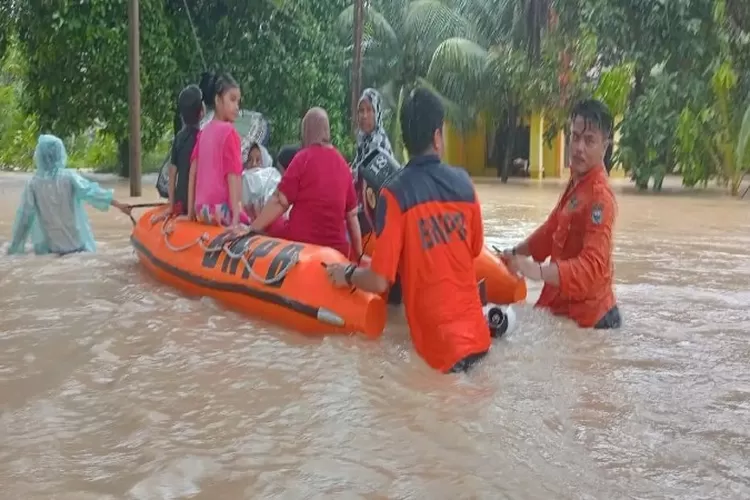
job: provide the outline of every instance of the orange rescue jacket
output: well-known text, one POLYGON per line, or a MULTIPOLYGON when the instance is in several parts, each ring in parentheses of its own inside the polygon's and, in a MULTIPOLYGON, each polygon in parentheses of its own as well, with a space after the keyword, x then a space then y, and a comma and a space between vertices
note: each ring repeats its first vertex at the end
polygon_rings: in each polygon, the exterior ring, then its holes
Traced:
POLYGON ((616 303, 613 291, 613 242, 612 231, 617 212, 617 205, 604 168, 593 169, 579 179, 571 179, 560 200, 547 219, 526 241, 532 257, 536 262, 544 262, 548 256, 559 267, 560 287, 545 284, 536 306, 548 308, 553 314, 566 316, 577 322, 582 327, 593 327, 616 303))

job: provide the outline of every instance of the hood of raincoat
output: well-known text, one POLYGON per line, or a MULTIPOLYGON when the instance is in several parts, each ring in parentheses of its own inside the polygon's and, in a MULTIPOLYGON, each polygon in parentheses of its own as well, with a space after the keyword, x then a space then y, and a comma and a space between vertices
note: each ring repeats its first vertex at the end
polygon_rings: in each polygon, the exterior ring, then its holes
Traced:
POLYGON ((262 143, 256 142, 251 142, 247 149, 244 156, 243 156, 245 163, 247 162, 250 150, 253 145, 257 145, 261 153, 262 159, 261 164, 259 168, 273 168, 273 159, 270 154, 266 148, 262 143))
POLYGON ((62 170, 66 168, 67 162, 67 155, 65 147, 61 139, 53 135, 44 134, 39 137, 34 156, 34 160, 37 170, 36 175, 47 177, 55 177, 62 170))

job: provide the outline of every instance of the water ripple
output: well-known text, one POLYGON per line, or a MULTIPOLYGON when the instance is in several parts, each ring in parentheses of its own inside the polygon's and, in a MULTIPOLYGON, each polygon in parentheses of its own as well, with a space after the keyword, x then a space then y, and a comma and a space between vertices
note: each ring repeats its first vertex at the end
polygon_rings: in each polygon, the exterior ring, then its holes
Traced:
MULTIPOLYGON (((0 479, 6 498, 44 499, 363 498, 579 499, 662 498, 750 498, 750 349, 747 342, 750 268, 747 206, 719 200, 701 201, 622 196, 616 243, 616 290, 626 325, 617 332, 584 331, 527 305, 519 309, 521 329, 496 344, 485 362, 469 377, 443 376, 432 371, 413 353, 402 313, 395 309, 383 340, 304 337, 225 310, 211 300, 186 298, 149 278, 140 268, 126 242, 127 222, 93 215, 102 240, 99 254, 52 258, 0 258, 3 308, 0 324, 0 479)), ((542 220, 557 198, 556 191, 503 187, 481 187, 488 243, 502 247, 517 243, 542 220)), ((531 300, 539 294, 539 285, 530 284, 531 300)))

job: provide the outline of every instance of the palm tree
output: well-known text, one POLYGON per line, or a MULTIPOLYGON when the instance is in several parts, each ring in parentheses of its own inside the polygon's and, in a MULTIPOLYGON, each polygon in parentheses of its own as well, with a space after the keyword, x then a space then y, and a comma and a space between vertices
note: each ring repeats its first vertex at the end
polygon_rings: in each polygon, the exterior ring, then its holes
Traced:
POLYGON ((448 39, 439 45, 432 57, 428 72, 428 79, 447 101, 453 103, 448 107, 450 119, 459 124, 473 123, 480 109, 496 132, 496 136, 508 135, 504 157, 497 159, 498 175, 507 183, 514 142, 515 130, 520 117, 526 113, 538 109, 554 109, 564 107, 565 101, 561 98, 563 87, 571 84, 570 69, 571 54, 563 49, 568 41, 557 34, 557 40, 548 28, 550 20, 557 21, 549 0, 462 0, 458 9, 462 16, 475 26, 474 37, 456 37, 448 39))
MULTIPOLYGON (((399 109, 407 92, 427 73, 431 56, 442 41, 454 36, 469 36, 473 31, 473 26, 459 14, 454 0, 371 0, 364 3, 364 24, 362 48, 362 87, 377 87, 383 95, 386 106, 392 111, 399 109)), ((354 5, 349 5, 339 16, 339 27, 342 38, 351 44, 354 21, 354 5)), ((397 157, 401 160, 402 147, 397 113, 392 114, 388 131, 394 144, 397 157)), ((352 71, 352 60, 346 60, 343 68, 348 72, 352 71)))

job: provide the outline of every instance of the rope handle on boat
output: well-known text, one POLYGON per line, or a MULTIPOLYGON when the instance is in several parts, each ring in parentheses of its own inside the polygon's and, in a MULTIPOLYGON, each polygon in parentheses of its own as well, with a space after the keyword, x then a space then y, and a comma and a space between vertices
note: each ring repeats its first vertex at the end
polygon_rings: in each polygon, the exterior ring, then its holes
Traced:
MULTIPOLYGON (((242 262, 250 277, 256 281, 264 285, 272 285, 283 280, 290 271, 299 261, 299 255, 296 253, 292 255, 287 265, 283 268, 271 278, 263 278, 254 272, 245 255, 247 249, 247 245, 239 252, 236 253, 231 250, 230 246, 237 238, 225 242, 220 246, 211 247, 206 244, 210 239, 209 233, 205 232, 193 241, 179 246, 172 244, 169 240, 170 235, 174 232, 174 223, 176 219, 172 214, 162 213, 153 216, 151 220, 152 225, 164 220, 160 231, 164 238, 164 242, 168 249, 177 253, 187 250, 197 245, 206 253, 222 251, 231 259, 237 259, 242 262)), ((142 203, 144 204, 130 205, 131 208, 150 208, 167 205, 164 203, 142 203)), ((131 220, 134 226, 137 224, 131 214, 131 220)))
POLYGON ((152 208, 166 206, 169 204, 162 202, 157 202, 153 203, 149 203, 129 204, 125 205, 131 209, 131 213, 128 215, 134 227, 137 225, 137 221, 135 219, 132 214, 132 210, 137 208, 152 208))
POLYGON ((205 232, 193 241, 181 246, 174 245, 169 241, 169 237, 174 231, 174 217, 170 216, 163 223, 161 229, 161 233, 164 238, 165 245, 173 252, 181 252, 197 245, 206 253, 222 251, 230 258, 240 260, 251 278, 263 285, 272 285, 283 280, 286 276, 299 262, 299 255, 294 253, 285 267, 283 268, 271 278, 264 278, 255 273, 245 255, 247 248, 247 244, 240 252, 232 252, 231 245, 236 239, 229 241, 225 241, 221 246, 209 246, 206 244, 210 239, 209 233, 205 232))

